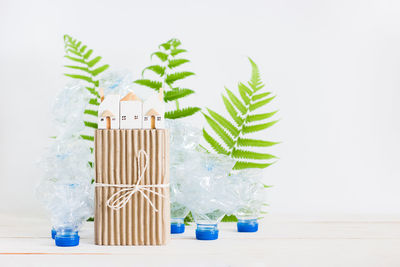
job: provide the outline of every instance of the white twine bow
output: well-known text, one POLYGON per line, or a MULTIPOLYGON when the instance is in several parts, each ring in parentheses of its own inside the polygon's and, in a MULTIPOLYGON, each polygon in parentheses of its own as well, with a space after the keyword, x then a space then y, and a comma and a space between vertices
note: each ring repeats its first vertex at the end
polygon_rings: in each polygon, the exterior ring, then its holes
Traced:
POLYGON ((143 196, 149 203, 156 213, 158 211, 153 202, 149 198, 144 191, 147 191, 161 197, 166 197, 161 194, 150 188, 165 188, 169 186, 169 184, 163 184, 143 185, 139 184, 143 178, 148 166, 148 154, 144 150, 140 150, 137 155, 135 160, 137 165, 138 175, 138 179, 135 185, 117 184, 110 184, 96 183, 95 186, 107 187, 111 187, 122 188, 112 195, 106 202, 107 206, 114 210, 118 210, 124 207, 128 203, 131 198, 136 192, 140 192, 143 196), (142 154, 145 156, 145 165, 142 171, 140 165, 140 161, 142 154))

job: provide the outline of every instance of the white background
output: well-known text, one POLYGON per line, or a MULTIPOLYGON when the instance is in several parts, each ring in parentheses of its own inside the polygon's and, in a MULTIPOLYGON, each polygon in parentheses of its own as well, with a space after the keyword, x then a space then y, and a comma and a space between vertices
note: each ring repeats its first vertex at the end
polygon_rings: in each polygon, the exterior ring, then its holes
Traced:
MULTIPOLYGON (((270 212, 300 214, 398 214, 400 201, 400 121, 398 117, 400 113, 400 1, 317 0, 255 1, 217 1, 213 0, 193 1, 10 1, 0 0, 0 212, 30 215, 42 214, 43 210, 34 195, 34 188, 41 176, 36 162, 54 129, 51 123, 50 106, 57 93, 68 80, 63 76, 63 34, 67 33, 81 40, 103 57, 103 62, 111 65, 111 70, 129 70, 138 79, 143 68, 150 64, 149 54, 157 49, 157 45, 173 37, 179 38, 190 52, 185 56, 193 62, 186 67, 198 74, 184 83, 198 92, 185 102, 210 107, 218 111, 223 111, 221 96, 224 86, 234 90, 238 81, 246 81, 250 75, 250 67, 246 56, 252 57, 260 68, 266 87, 278 96, 269 109, 278 108, 281 122, 266 132, 266 139, 284 141, 270 151, 280 157, 279 162, 265 171, 266 182, 275 186, 269 191, 270 212)), ((201 128, 206 123, 199 114, 193 121, 201 128)))

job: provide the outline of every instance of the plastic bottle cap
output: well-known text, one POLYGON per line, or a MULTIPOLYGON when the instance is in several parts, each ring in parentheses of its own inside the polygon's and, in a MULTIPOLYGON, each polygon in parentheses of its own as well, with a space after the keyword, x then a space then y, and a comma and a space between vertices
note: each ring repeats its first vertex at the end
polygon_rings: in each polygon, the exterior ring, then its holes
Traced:
POLYGON ((196 230, 196 239, 201 240, 214 240, 218 239, 218 235, 219 231, 217 228, 214 228, 202 229, 198 227, 196 230))
POLYGON ((55 242, 56 246, 65 247, 78 246, 80 238, 78 234, 72 234, 70 235, 56 235, 55 238, 55 242))
POLYGON ((56 234, 56 230, 54 229, 51 230, 51 235, 52 239, 55 239, 56 234))
POLYGON ((183 223, 171 223, 171 234, 180 234, 185 232, 185 224, 183 223))
POLYGON ((239 220, 237 224, 237 226, 238 232, 257 232, 258 230, 258 223, 256 219, 252 219, 250 220, 239 220))

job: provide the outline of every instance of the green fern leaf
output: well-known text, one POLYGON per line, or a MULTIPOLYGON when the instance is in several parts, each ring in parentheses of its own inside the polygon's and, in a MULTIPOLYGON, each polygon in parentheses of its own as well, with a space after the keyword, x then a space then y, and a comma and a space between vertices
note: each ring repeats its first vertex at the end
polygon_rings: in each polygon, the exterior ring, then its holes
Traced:
POLYGON ((163 67, 159 65, 152 65, 150 66, 145 68, 142 72, 142 77, 143 75, 146 70, 150 70, 154 72, 156 74, 160 76, 163 76, 165 72, 165 67, 163 67))
POLYGON ((243 104, 229 89, 225 88, 228 95, 228 96, 232 102, 235 106, 243 115, 247 113, 247 109, 245 105, 243 105, 243 104))
POLYGON ((236 125, 241 125, 243 124, 243 120, 237 113, 234 107, 231 103, 226 97, 222 95, 223 101, 226 108, 228 112, 231 116, 233 120, 238 124, 236 125))
POLYGON ((165 62, 168 58, 168 54, 166 54, 162 52, 158 51, 159 52, 155 52, 151 55, 151 59, 154 55, 156 56, 163 62, 165 62))
POLYGON ((254 95, 253 94, 252 101, 256 101, 261 99, 271 94, 270 92, 265 92, 267 93, 256 94, 258 95, 254 95))
POLYGON ((66 76, 76 79, 78 79, 86 81, 90 83, 94 83, 93 84, 95 83, 92 78, 87 76, 74 74, 63 74, 66 76))
POLYGON ((81 57, 81 54, 78 52, 72 49, 67 49, 67 51, 65 52, 73 54, 79 57, 81 57))
POLYGON ((94 141, 94 137, 92 136, 84 135, 80 135, 82 139, 90 141, 94 141))
POLYGON ((98 116, 98 111, 96 110, 92 110, 86 109, 84 112, 84 114, 92 115, 96 117, 98 116))
POLYGON ((162 44, 161 45, 160 43, 159 48, 163 47, 165 50, 169 50, 171 46, 172 45, 168 42, 162 44))
POLYGON ((279 144, 279 142, 263 141, 264 140, 251 139, 243 138, 239 137, 237 141, 237 145, 240 147, 267 147, 279 144))
POLYGON ((271 117, 277 113, 279 111, 275 111, 273 112, 261 114, 258 114, 250 115, 246 118, 246 122, 253 122, 263 120, 271 117))
POLYGON ((228 155, 229 153, 222 145, 209 135, 205 129, 203 129, 203 136, 205 139, 216 152, 220 154, 228 155))
POLYGON ((186 107, 186 108, 175 110, 169 111, 165 113, 164 117, 168 119, 175 119, 187 117, 192 115, 201 110, 199 107, 186 107))
POLYGON ((84 122, 85 126, 88 127, 96 129, 98 128, 98 124, 93 122, 85 121, 84 122))
POLYGON ((238 86, 239 92, 242 98, 243 101, 247 106, 250 102, 250 98, 248 96, 246 91, 243 87, 239 86, 239 88, 238 86))
POLYGON ((171 39, 169 41, 172 45, 174 48, 175 48, 181 45, 181 41, 175 38, 171 39))
POLYGON ((254 93, 250 90, 252 89, 250 89, 242 83, 240 82, 238 85, 239 90, 242 90, 246 92, 249 96, 253 94, 254 93))
POLYGON ((80 53, 84 53, 87 47, 85 44, 84 47, 83 45, 79 51, 80 53))
POLYGON ((244 133, 251 133, 259 131, 266 129, 270 127, 279 121, 277 120, 274 121, 262 124, 252 125, 248 126, 248 125, 243 126, 242 131, 244 133))
POLYGON ((146 79, 140 79, 135 81, 134 82, 134 83, 148 87, 153 89, 157 91, 157 93, 162 86, 162 83, 157 81, 154 81, 146 79))
POLYGON ((99 56, 97 57, 96 57, 90 61, 88 62, 87 63, 88 66, 91 67, 92 67, 96 64, 101 60, 101 57, 99 56))
POLYGON ((208 123, 215 132, 224 142, 228 147, 228 148, 232 148, 234 145, 234 141, 221 126, 210 117, 207 115, 203 113, 203 114, 206 119, 208 123))
POLYGON ((215 112, 210 109, 207 108, 208 111, 211 116, 222 126, 229 131, 232 135, 232 136, 236 137, 239 135, 239 131, 230 121, 226 119, 222 116, 215 112))
POLYGON ((257 163, 249 162, 237 161, 233 168, 233 170, 239 170, 253 168, 258 168, 262 169, 272 165, 274 163, 257 163))
POLYGON ((237 149, 233 149, 232 153, 232 157, 238 159, 248 159, 263 160, 274 159, 277 158, 273 155, 269 154, 261 153, 245 150, 237 149))
POLYGON ((92 71, 92 75, 95 76, 96 76, 101 73, 108 69, 109 67, 109 65, 104 65, 92 71))
POLYGON ((171 56, 173 56, 173 57, 177 55, 188 51, 184 49, 172 49, 171 52, 171 56))
POLYGON ((89 104, 99 106, 100 104, 97 99, 98 98, 93 98, 89 100, 89 104))
POLYGON ((91 55, 93 51, 91 48, 90 50, 89 50, 85 53, 83 57, 84 59, 88 59, 91 55))
POLYGON ((177 90, 175 90, 167 91, 164 95, 164 101, 167 102, 173 101, 184 97, 188 95, 193 94, 194 92, 193 90, 189 89, 181 88, 183 89, 177 88, 177 90))
POLYGON ((95 88, 85 87, 91 94, 99 98, 100 98, 100 96, 98 92, 97 92, 95 88))
POLYGON ((272 101, 275 97, 275 96, 268 98, 264 100, 263 100, 253 103, 249 106, 249 110, 252 111, 253 111, 267 104, 272 101))
POLYGON ((263 85, 262 84, 259 72, 259 68, 258 67, 255 63, 250 57, 249 60, 252 66, 252 72, 251 79, 249 83, 250 87, 254 90, 252 91, 255 92, 261 89, 263 85))
POLYGON ((173 60, 169 60, 168 67, 172 69, 173 68, 177 67, 188 62, 190 62, 189 60, 185 59, 171 59, 173 60))
POLYGON ((67 58, 71 60, 82 64, 86 64, 86 62, 82 59, 74 57, 73 57, 66 55, 65 54, 65 58, 67 58))
POLYGON ((69 68, 83 71, 88 73, 91 74, 91 71, 86 67, 77 66, 69 65, 65 65, 63 66, 69 68))
POLYGON ((193 72, 189 72, 185 71, 186 72, 178 72, 170 74, 167 75, 165 82, 170 85, 174 83, 175 81, 184 79, 185 78, 194 75, 194 73, 193 72))

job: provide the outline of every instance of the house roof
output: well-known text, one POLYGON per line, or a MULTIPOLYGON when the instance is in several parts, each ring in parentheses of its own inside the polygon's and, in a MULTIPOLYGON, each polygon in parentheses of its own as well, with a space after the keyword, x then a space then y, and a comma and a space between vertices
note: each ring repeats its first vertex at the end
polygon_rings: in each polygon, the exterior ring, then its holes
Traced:
POLYGON ((144 115, 147 116, 155 116, 160 115, 155 109, 151 109, 144 115))
POLYGON ((106 110, 102 112, 101 117, 104 117, 102 118, 107 117, 115 117, 115 116, 111 111, 107 110, 106 110))
POLYGON ((141 101, 141 99, 136 95, 132 92, 130 92, 122 98, 121 101, 141 101))

